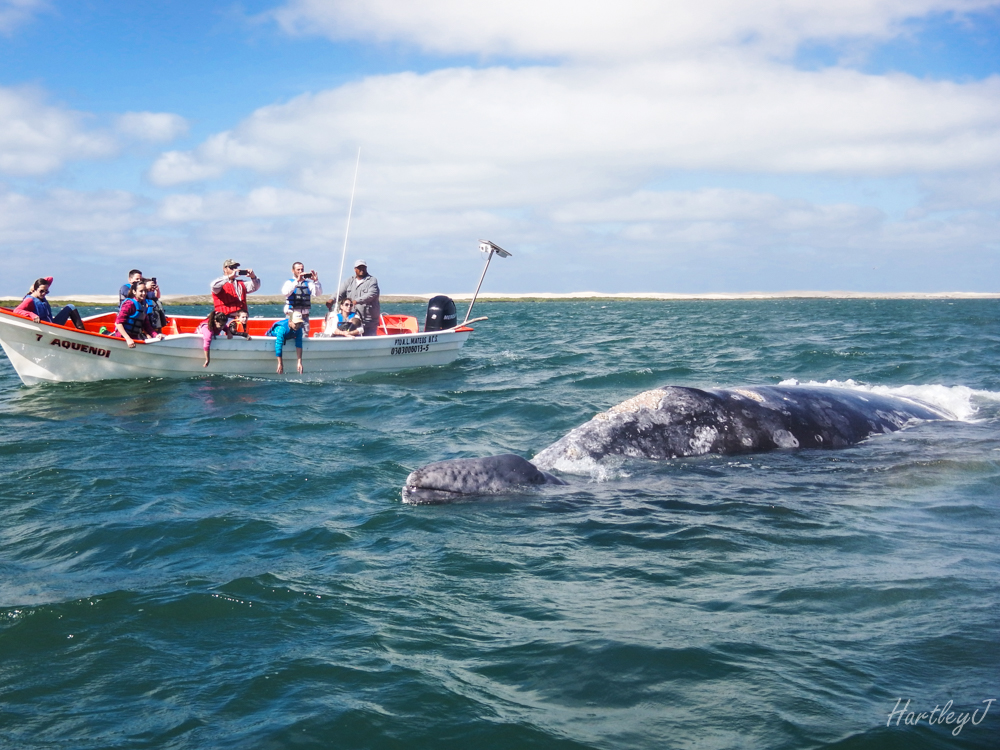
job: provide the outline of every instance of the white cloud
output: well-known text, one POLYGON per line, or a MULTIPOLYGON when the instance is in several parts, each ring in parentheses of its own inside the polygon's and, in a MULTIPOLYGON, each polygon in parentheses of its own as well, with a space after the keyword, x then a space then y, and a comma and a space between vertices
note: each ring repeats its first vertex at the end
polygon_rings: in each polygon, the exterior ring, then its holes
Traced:
MULTIPOLYGON (((1000 234, 1000 221, 995 208, 942 215, 915 215, 894 219, 876 208, 847 202, 826 203, 784 198, 766 192, 712 188, 695 190, 640 191, 604 200, 563 202, 547 213, 505 213, 473 208, 383 210, 359 201, 352 221, 350 254, 369 259, 385 293, 471 291, 481 267, 475 239, 493 238, 514 252, 514 259, 493 265, 487 287, 491 291, 672 291, 687 292, 838 288, 880 291, 989 290, 997 263, 981 254, 1000 234)), ((66 293, 112 293, 126 271, 135 265, 157 275, 170 293, 202 293, 224 257, 238 257, 263 277, 265 293, 276 293, 292 260, 303 260, 330 285, 339 264, 348 201, 263 186, 244 195, 226 191, 168 196, 156 204, 122 191, 81 192, 57 189, 33 195, 0 188, 0 292, 16 294, 34 278, 56 272, 58 288, 66 293)))
POLYGON ((134 212, 138 203, 134 196, 124 191, 103 191, 88 193, 56 188, 37 197, 8 190, 0 190, 0 245, 23 247, 37 242, 46 243, 72 235, 76 241, 88 236, 88 243, 96 236, 106 236, 127 231, 137 225, 138 219, 134 212))
POLYGON ((152 167, 151 178, 161 186, 210 179, 236 168, 287 176, 310 192, 340 195, 349 183, 355 144, 363 145, 362 184, 388 202, 422 206, 525 205, 630 189, 669 170, 710 170, 796 174, 882 175, 993 168, 1000 163, 1000 77, 969 83, 933 82, 903 75, 875 76, 839 69, 810 72, 762 62, 737 66, 721 60, 711 63, 660 63, 607 67, 448 69, 424 75, 409 73, 375 77, 258 110, 232 130, 215 135, 191 152, 168 152, 152 167))
POLYGON ((68 160, 109 156, 116 151, 116 142, 108 134, 86 129, 84 114, 47 104, 42 92, 27 88, 0 88, 0 173, 16 175, 38 175, 50 173, 58 169, 68 160))
POLYGON ((116 128, 119 133, 137 140, 158 143, 163 143, 171 141, 188 132, 189 126, 187 121, 178 115, 170 113, 136 112, 129 112, 117 117, 116 128))
POLYGON ((844 0, 834 3, 823 0, 703 0, 694 3, 687 0, 507 0, 501 4, 463 0, 368 0, 362 3, 345 0, 289 0, 270 14, 286 32, 294 34, 319 34, 335 39, 352 38, 409 43, 435 53, 527 56, 607 60, 695 53, 722 46, 737 46, 787 54, 804 40, 830 40, 848 37, 885 37, 898 33, 902 21, 935 13, 960 13, 997 6, 995 0, 844 0))
MULTIPOLYGON (((995 201, 956 216, 938 216, 947 180, 962 180, 963 191, 1000 167, 1000 77, 965 82, 933 81, 900 74, 878 76, 836 67, 809 72, 733 46, 686 57, 655 50, 634 55, 598 49, 600 42, 584 38, 562 64, 379 75, 259 109, 229 130, 215 134, 193 150, 167 152, 154 164, 149 177, 162 186, 214 181, 238 170, 240 182, 281 186, 265 213, 234 192, 181 195, 163 205, 160 216, 179 226, 201 222, 196 235, 206 243, 242 242, 262 253, 272 242, 303 256, 339 245, 357 146, 363 147, 352 241, 385 264, 386 288, 406 290, 463 288, 456 267, 471 237, 488 236, 514 248, 520 260, 498 270, 494 289, 571 291, 575 289, 692 291, 789 288, 922 289, 983 287, 992 232, 999 227, 995 201), (806 201, 755 190, 712 189, 659 191, 648 187, 692 172, 711 182, 711 175, 816 176, 856 185, 848 199, 806 201), (889 176, 908 183, 938 183, 938 199, 905 217, 864 200, 862 185, 871 178, 889 176), (628 258, 636 273, 617 277, 612 257, 628 258), (946 271, 935 259, 943 246, 951 256, 946 271)), ((841 28, 885 34, 913 5, 851 3, 841 12, 841 28)), ((727 31, 706 31, 702 45, 738 37, 733 23, 727 31)), ((423 19, 447 6, 432 2, 423 19)), ((374 2, 364 12, 391 6, 374 2)), ((522 53, 535 42, 520 40, 522 53)), ((284 9, 303 11, 305 2, 284 9)))
POLYGON ((123 141, 163 142, 171 140, 186 132, 189 124, 182 117, 168 113, 132 112, 116 117, 114 130, 91 126, 96 116, 51 104, 43 91, 30 87, 12 88, 0 86, 0 174, 23 176, 47 175, 59 170, 69 161, 114 157, 120 150, 123 141))
POLYGON ((206 195, 190 194, 173 194, 164 199, 160 207, 159 216, 167 222, 184 223, 195 221, 230 221, 236 219, 321 215, 330 214, 336 208, 339 212, 340 206, 323 197, 268 186, 254 189, 245 196, 230 192, 217 192, 206 195))
POLYGON ((0 0, 0 33, 9 34, 17 27, 32 19, 37 14, 49 8, 49 3, 44 0, 0 0))

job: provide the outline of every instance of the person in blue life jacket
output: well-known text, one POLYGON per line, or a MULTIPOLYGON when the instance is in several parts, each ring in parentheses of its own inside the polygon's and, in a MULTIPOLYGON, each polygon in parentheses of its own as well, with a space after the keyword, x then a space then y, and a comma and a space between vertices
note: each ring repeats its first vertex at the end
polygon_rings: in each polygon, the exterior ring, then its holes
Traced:
POLYGON ((112 336, 123 338, 129 348, 135 348, 135 341, 154 340, 159 340, 160 336, 155 330, 147 314, 146 296, 147 292, 144 280, 140 280, 135 283, 132 295, 123 301, 115 320, 115 331, 112 336))
POLYGON ((318 278, 318 273, 313 269, 306 273, 302 262, 294 262, 291 268, 294 277, 284 282, 281 292, 286 298, 284 309, 285 315, 290 317, 293 312, 299 312, 303 319, 306 332, 308 333, 311 309, 312 297, 319 297, 324 293, 318 278))
POLYGON ((70 319, 78 330, 85 330, 80 314, 73 305, 67 305, 61 309, 59 313, 53 315, 47 296, 54 277, 45 277, 34 280, 30 291, 13 311, 17 315, 30 319, 36 322, 45 322, 64 326, 70 319))
POLYGON ((328 337, 339 336, 347 336, 351 337, 363 335, 364 323, 360 316, 355 310, 354 300, 346 299, 341 301, 339 314, 333 311, 334 298, 332 298, 326 303, 330 311, 327 316, 324 329, 324 335, 328 337))
POLYGON ((141 280, 143 276, 141 271, 137 269, 133 269, 129 271, 128 278, 128 282, 120 287, 119 294, 119 307, 124 301, 124 300, 130 297, 137 281, 141 280))
POLYGON ((294 338, 297 358, 297 373, 303 374, 302 354, 304 321, 300 313, 294 311, 290 317, 278 321, 272 325, 265 335, 275 337, 275 351, 277 359, 277 367, 276 371, 279 375, 284 373, 283 362, 282 358, 284 349, 284 345, 287 340, 294 338))

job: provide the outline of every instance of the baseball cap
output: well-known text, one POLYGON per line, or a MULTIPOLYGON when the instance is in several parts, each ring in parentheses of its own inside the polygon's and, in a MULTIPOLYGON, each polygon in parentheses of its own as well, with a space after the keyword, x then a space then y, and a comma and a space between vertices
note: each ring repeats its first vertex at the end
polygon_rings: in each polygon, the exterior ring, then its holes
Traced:
POLYGON ((366 261, 362 259, 357 259, 354 264, 354 268, 361 267, 367 267, 367 265, 366 261))
POLYGON ((304 320, 300 312, 293 312, 290 319, 290 325, 294 326, 297 325, 304 325, 304 320))
POLYGON ((230 258, 225 260, 222 267, 239 267, 241 263, 239 263, 234 260, 230 258))

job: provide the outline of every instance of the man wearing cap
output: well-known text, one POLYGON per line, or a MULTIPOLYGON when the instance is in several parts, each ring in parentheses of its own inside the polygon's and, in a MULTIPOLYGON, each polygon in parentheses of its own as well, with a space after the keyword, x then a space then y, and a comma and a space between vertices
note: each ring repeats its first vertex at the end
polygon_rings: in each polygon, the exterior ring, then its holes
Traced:
POLYGON ((353 299, 355 303, 355 309, 364 323, 364 336, 376 335, 380 319, 379 289, 377 279, 368 274, 366 260, 358 259, 354 265, 354 277, 346 279, 341 285, 337 296, 338 304, 345 299, 353 299))
POLYGON ((297 370, 298 374, 303 374, 302 354, 304 321, 300 313, 292 312, 290 318, 283 318, 274 323, 265 335, 275 337, 275 351, 277 359, 277 374, 284 374, 283 361, 283 352, 285 341, 294 338, 297 358, 297 370))
POLYGON ((223 276, 216 279, 211 283, 212 298, 215 311, 224 313, 230 322, 240 311, 249 313, 245 295, 258 291, 261 284, 252 269, 242 272, 238 271, 241 264, 232 259, 226 259, 223 264, 223 276), (250 287, 242 280, 238 280, 237 276, 249 276, 250 282, 250 287))

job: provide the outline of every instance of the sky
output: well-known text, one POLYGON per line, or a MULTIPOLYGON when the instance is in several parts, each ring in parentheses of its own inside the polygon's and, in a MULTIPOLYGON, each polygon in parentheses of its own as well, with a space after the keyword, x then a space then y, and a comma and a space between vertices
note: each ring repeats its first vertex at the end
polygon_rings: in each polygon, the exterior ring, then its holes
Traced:
POLYGON ((158 277, 164 294, 204 294, 228 257, 256 270, 266 293, 277 293, 294 260, 316 269, 331 292, 340 267, 356 162, 359 166, 346 265, 364 257, 384 294, 472 292, 482 267, 479 239, 489 239, 513 253, 492 263, 484 292, 653 292, 850 291, 873 292, 999 291, 1000 244, 1000 0, 615 0, 506 0, 502 3, 413 0, 0 0, 0 294, 21 295, 36 277, 54 275, 53 294, 113 294, 133 266, 158 277))

